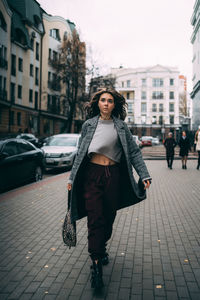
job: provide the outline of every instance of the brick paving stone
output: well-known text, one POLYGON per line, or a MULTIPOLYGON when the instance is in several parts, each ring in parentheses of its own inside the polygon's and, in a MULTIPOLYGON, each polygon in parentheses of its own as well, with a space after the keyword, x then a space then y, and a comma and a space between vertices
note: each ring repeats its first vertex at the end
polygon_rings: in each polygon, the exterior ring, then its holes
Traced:
POLYGON ((113 235, 108 245, 110 264, 104 267, 104 278, 105 286, 101 295, 96 295, 90 287, 90 261, 87 251, 87 234, 86 219, 80 220, 77 224, 78 243, 76 248, 69 249, 62 244, 61 229, 67 206, 66 180, 68 173, 61 174, 27 186, 0 195, 0 209, 1 213, 0 226, 0 299, 62 299, 111 299, 142 299, 146 300, 157 299, 200 299, 200 222, 199 218, 200 212, 199 200, 200 188, 199 184, 200 174, 196 169, 196 161, 188 160, 188 170, 182 170, 180 161, 175 160, 173 170, 167 169, 165 161, 146 161, 153 180, 151 188, 147 193, 148 199, 132 207, 127 208, 118 212, 114 225, 113 235), (15 232, 12 231, 15 225, 15 232))

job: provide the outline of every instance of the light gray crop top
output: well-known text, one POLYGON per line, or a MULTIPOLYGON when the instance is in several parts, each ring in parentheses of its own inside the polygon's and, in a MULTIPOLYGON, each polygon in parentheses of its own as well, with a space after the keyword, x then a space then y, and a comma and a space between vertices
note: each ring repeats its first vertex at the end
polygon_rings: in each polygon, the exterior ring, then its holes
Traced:
POLYGON ((118 136, 117 131, 114 125, 113 120, 103 120, 99 119, 97 127, 90 144, 88 150, 88 156, 92 155, 90 154, 92 153, 96 153, 104 155, 116 162, 120 162, 122 151, 121 144, 120 144, 118 136))

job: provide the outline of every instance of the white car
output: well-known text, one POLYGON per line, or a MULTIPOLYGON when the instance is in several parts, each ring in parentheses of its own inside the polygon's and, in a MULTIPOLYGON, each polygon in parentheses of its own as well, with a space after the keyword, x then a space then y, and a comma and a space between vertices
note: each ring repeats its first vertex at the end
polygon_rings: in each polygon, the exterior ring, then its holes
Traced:
POLYGON ((58 134, 48 138, 47 142, 45 143, 41 149, 44 151, 45 163, 45 168, 47 169, 51 168, 72 167, 76 153, 77 153, 78 144, 80 136, 80 134, 58 134))
POLYGON ((139 148, 143 147, 142 146, 142 143, 139 139, 138 135, 132 135, 134 140, 139 148))
POLYGON ((153 137, 152 140, 152 145, 159 145, 160 143, 158 137, 153 137))

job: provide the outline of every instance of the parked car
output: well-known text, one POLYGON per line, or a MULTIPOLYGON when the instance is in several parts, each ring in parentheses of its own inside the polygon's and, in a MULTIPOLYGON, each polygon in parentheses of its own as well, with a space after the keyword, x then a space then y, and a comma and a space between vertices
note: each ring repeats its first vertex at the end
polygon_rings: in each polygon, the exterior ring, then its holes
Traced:
POLYGON ((159 145, 160 144, 159 139, 158 137, 153 137, 152 140, 152 145, 159 145))
POLYGON ((20 139, 13 138, 13 139, 0 140, 0 191, 7 190, 5 189, 11 188, 23 183, 32 181, 36 181, 41 180, 43 175, 44 161, 44 156, 43 151, 37 148, 32 144, 27 141, 20 139))
POLYGON ((27 133, 22 133, 18 135, 17 134, 16 138, 21 139, 27 140, 28 141, 35 145, 37 148, 38 146, 38 138, 36 138, 33 134, 27 133))
POLYGON ((40 148, 44 151, 45 155, 45 167, 46 169, 51 168, 72 167, 77 150, 80 136, 80 134, 59 134, 51 137, 47 139, 46 143, 44 143, 42 148, 40 148))
POLYGON ((140 149, 141 147, 142 149, 142 143, 139 139, 138 135, 133 135, 133 138, 136 143, 140 149))
POLYGON ((144 136, 141 138, 142 146, 152 146, 152 137, 150 136, 144 136))

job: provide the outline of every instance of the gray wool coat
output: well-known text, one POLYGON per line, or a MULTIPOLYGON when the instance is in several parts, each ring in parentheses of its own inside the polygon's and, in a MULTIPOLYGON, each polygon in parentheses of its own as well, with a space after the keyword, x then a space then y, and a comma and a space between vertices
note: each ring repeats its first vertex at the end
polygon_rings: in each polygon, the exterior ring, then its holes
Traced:
MULTIPOLYGON (((150 179, 150 176, 143 160, 141 152, 138 146, 137 146, 127 125, 124 121, 113 116, 113 121, 120 140, 123 152, 120 164, 120 174, 121 178, 120 191, 120 200, 118 206, 119 209, 138 203, 146 198, 146 194, 142 180, 150 179), (140 177, 138 184, 133 175, 132 165, 140 177)), ((99 115, 86 121, 82 127, 82 131, 77 152, 75 159, 68 182, 72 184, 72 188, 68 198, 68 205, 71 209, 71 221, 73 222, 86 216, 85 206, 85 202, 83 198, 82 185, 84 178, 84 171, 87 166, 88 159, 87 152, 98 123, 99 115)))

